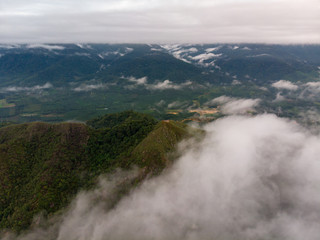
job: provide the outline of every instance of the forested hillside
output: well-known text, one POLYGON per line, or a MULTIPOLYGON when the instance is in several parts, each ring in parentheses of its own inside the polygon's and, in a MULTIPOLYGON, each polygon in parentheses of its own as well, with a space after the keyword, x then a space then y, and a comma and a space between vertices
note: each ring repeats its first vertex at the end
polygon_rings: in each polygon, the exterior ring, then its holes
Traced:
POLYGON ((40 213, 45 217, 51 217, 67 205, 80 189, 89 188, 94 186, 99 175, 113 172, 119 168, 128 170, 135 165, 140 169, 135 179, 129 183, 129 187, 135 185, 146 177, 159 173, 172 159, 168 158, 168 153, 172 152, 179 141, 189 135, 185 125, 173 121, 159 122, 147 115, 128 111, 120 113, 106 115, 89 121, 85 124, 79 123, 67 123, 51 124, 39 122, 15 125, 0 128, 0 228, 21 231, 31 225, 33 217, 40 213))

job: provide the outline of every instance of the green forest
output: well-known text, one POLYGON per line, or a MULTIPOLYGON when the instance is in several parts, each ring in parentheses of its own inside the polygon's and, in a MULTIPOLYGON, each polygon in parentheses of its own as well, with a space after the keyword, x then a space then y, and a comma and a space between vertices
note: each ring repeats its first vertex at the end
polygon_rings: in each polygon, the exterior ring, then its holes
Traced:
POLYGON ((90 120, 86 124, 78 123, 62 123, 54 124, 39 122, 11 125, 0 128, 0 228, 18 232, 22 231, 30 226, 35 216, 39 215, 48 218, 59 214, 61 210, 67 206, 80 189, 90 189, 96 185, 98 177, 102 174, 110 174, 119 169, 128 170, 135 166, 139 169, 138 175, 132 180, 120 186, 118 199, 129 189, 137 185, 144 178, 159 174, 164 167, 171 163, 175 146, 181 139, 191 135, 185 125, 174 121, 158 121, 148 115, 131 111, 121 113, 109 114, 90 120))

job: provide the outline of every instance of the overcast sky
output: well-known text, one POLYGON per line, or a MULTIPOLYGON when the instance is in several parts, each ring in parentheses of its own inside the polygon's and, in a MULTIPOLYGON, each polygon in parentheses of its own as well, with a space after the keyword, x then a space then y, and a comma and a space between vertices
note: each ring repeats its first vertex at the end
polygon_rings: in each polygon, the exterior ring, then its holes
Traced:
POLYGON ((202 43, 235 42, 276 43, 320 43, 320 0, 0 0, 0 43, 18 43, 43 42, 47 43, 60 42, 87 42, 146 43, 202 43))

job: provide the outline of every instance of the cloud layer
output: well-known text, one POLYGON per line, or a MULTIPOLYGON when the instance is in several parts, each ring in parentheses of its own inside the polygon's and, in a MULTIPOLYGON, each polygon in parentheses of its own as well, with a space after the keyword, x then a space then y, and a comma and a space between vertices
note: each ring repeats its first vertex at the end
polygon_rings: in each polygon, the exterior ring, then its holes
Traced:
POLYGON ((189 42, 197 43, 210 42, 300 43, 320 43, 320 35, 318 30, 320 26, 319 11, 319 0, 214 0, 210 1, 182 0, 171 1, 167 0, 106 0, 79 1, 71 0, 62 1, 36 0, 27 1, 17 0, 2 0, 0 10, 0 40, 7 43, 18 42, 123 42, 152 42, 156 43, 189 42))
POLYGON ((158 240, 169 239, 234 239, 245 240, 249 239, 318 240, 320 232, 320 214, 318 210, 320 203, 320 162, 318 161, 320 152, 320 138, 299 127, 296 123, 270 115, 261 115, 254 117, 244 117, 234 116, 218 120, 204 127, 207 133, 202 142, 192 143, 192 147, 181 144, 182 156, 169 171, 154 179, 148 181, 124 199, 113 210, 106 210, 103 196, 111 192, 112 187, 106 183, 97 190, 80 194, 70 209, 56 228, 45 231, 38 230, 17 239, 21 240, 30 240, 47 238, 54 232, 54 239, 60 240, 75 239, 79 240, 86 239, 96 240, 111 239, 153 239, 158 240))

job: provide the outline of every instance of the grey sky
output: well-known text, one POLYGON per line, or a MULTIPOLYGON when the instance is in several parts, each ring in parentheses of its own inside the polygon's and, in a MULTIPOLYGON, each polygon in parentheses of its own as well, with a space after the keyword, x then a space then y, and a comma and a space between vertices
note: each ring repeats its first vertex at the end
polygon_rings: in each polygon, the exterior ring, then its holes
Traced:
POLYGON ((232 42, 283 43, 320 43, 320 0, 28 0, 0 0, 0 42, 7 43, 30 42, 119 42, 124 43, 128 42, 147 43, 178 43, 182 42, 199 43, 232 42))

